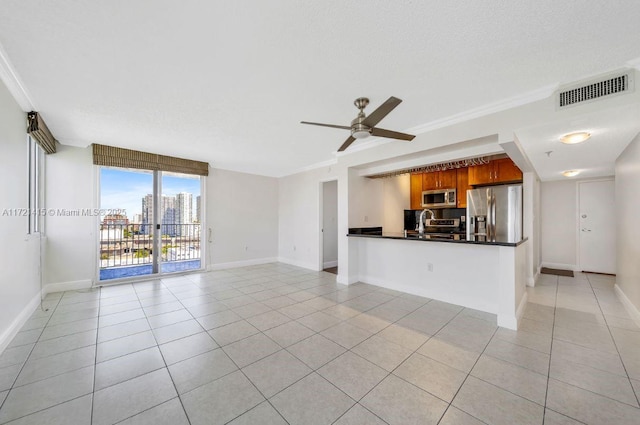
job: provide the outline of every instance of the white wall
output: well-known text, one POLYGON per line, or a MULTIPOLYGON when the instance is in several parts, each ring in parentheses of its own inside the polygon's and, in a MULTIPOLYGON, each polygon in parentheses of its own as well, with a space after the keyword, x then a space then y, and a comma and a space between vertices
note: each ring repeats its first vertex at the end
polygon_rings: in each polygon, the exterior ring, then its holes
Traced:
MULTIPOLYGON (((640 310, 640 265, 638 261, 640 257, 640 227, 638 227, 638 211, 640 211, 640 158, 640 136, 638 134, 617 159, 615 168, 616 226, 617 252, 617 276, 616 281, 618 286, 637 311, 640 310)), ((636 315, 636 320, 640 319, 640 316, 636 315)))
POLYGON ((349 177, 349 227, 379 227, 383 226, 383 208, 384 204, 383 191, 383 179, 372 179, 365 177, 358 176, 352 172, 349 177))
POLYGON ((337 216, 338 212, 337 203, 337 181, 323 182, 323 194, 322 198, 323 212, 322 216, 323 226, 323 230, 322 234, 323 240, 323 268, 333 267, 337 266, 338 254, 338 229, 337 216))
POLYGON ((47 167, 46 200, 48 209, 56 212, 47 214, 45 224, 47 238, 46 255, 46 266, 44 276, 45 284, 54 286, 49 290, 64 290, 70 287, 90 287, 97 275, 97 242, 96 238, 100 217, 94 216, 66 216, 58 213, 63 210, 92 209, 97 207, 96 177, 92 159, 92 147, 82 148, 58 145, 58 153, 47 156, 47 167))
MULTIPOLYGON (((278 217, 279 199, 278 180, 273 178, 212 168, 206 182, 206 204, 207 228, 212 228, 212 242, 208 244, 208 264, 213 268, 244 265, 269 261, 276 261, 278 254, 278 235, 279 221, 278 217)), ((208 238, 208 231, 204 231, 202 236, 208 238)))
POLYGON ((7 215, 4 209, 28 208, 28 158, 26 126, 26 115, 10 95, 3 83, 0 82, 0 143, 2 151, 0 159, 0 232, 2 239, 0 246, 0 318, 0 354, 39 302, 40 283, 39 272, 39 238, 27 236, 28 226, 28 217, 7 215))
POLYGON ((576 249, 577 213, 576 180, 564 180, 560 181, 546 182, 541 183, 540 196, 541 257, 543 266, 571 269, 577 268, 576 249))
MULTIPOLYGON (((213 267, 222 267, 272 261, 277 258, 278 222, 278 179, 215 169, 211 169, 206 182, 206 209, 207 227, 212 229, 212 243, 207 245, 205 262, 213 267)), ((89 286, 97 276, 97 244, 96 235, 100 217, 68 217, 57 215, 49 215, 46 220, 47 238, 47 255, 45 284, 55 284, 51 289, 64 289, 70 287, 89 286)), ((48 208, 68 210, 97 207, 97 184, 96 169, 92 162, 92 149, 60 146, 58 153, 48 156, 47 168, 48 182, 46 195, 48 208)), ((201 236, 208 241, 208 232, 204 230, 201 236)))
POLYGON ((526 244, 526 257, 527 268, 526 273, 528 286, 534 286, 540 267, 540 182, 536 174, 532 172, 526 172, 523 176, 523 236, 529 239, 529 243, 526 244))
POLYGON ((404 210, 410 209, 410 174, 406 174, 394 177, 382 179, 383 185, 383 228, 385 232, 402 233, 404 229, 404 210))
MULTIPOLYGON (((278 255, 280 261, 315 270, 321 270, 320 257, 321 236, 320 209, 320 199, 323 182, 337 179, 335 169, 328 166, 284 177, 279 179, 278 194, 278 255)), ((338 240, 348 231, 338 226, 338 240)), ((338 198, 338 214, 340 214, 340 202, 338 198)), ((338 191, 340 191, 340 182, 338 182, 338 191)))

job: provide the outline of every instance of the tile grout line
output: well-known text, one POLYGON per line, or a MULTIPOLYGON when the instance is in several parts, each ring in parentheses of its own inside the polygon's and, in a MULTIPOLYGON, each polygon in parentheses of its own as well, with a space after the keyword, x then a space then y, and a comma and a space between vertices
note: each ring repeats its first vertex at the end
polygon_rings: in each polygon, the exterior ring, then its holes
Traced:
MULTIPOLYGON (((500 327, 496 325, 496 328, 488 342, 485 345, 482 351, 476 360, 473 365, 467 373, 464 379, 453 396, 447 407, 438 421, 440 423, 453 403, 462 388, 468 379, 471 373, 486 350, 486 349, 495 336, 498 331, 500 327)), ((463 409, 456 406, 452 406, 455 408, 460 410, 474 418, 484 423, 485 422, 470 413, 463 410, 463 409)), ((495 386, 494 384, 488 383, 491 385, 495 386)), ((502 389, 501 387, 495 387, 502 389)))
MULTIPOLYGON (((442 329, 448 324, 463 311, 464 311, 464 307, 444 324, 432 335, 423 343, 417 348, 404 360, 391 371, 384 371, 388 374, 383 378, 375 385, 368 391, 355 403, 360 404, 361 399, 362 400, 392 374, 396 370, 403 364, 412 356, 434 336, 442 329)), ((426 303, 418 307, 401 318, 384 328, 380 331, 378 333, 407 316, 412 313, 425 306, 431 303, 434 299, 430 299, 426 303)), ((439 399, 448 404, 447 402, 415 385, 395 375, 398 378, 419 389, 426 392, 432 396, 439 399)), ((361 343, 367 340, 377 333, 374 334, 367 338, 363 341, 361 343)), ((443 414, 447 412, 448 406, 443 414)), ((347 349, 347 351, 351 352, 351 349, 347 349)), ((360 357, 357 353, 352 353, 360 357)), ((369 361, 366 358, 365 360, 369 361)), ((356 344, 356 346, 358 345, 360 344, 356 344)), ((345 348, 347 347, 342 347, 345 348)))
POLYGON ((619 358, 626 374, 629 384, 638 404, 638 406, 633 406, 639 409, 640 403, 640 399, 631 381, 625 362, 620 353, 620 350, 609 325, 601 305, 597 294, 594 289, 590 279, 588 275, 586 275, 587 281, 588 281, 601 313, 605 322, 610 337, 613 343, 619 358))
MULTIPOLYGON (((337 344, 346 350, 345 353, 340 354, 339 356, 321 365, 314 371, 333 386, 342 392, 350 398, 355 401, 355 404, 352 406, 335 420, 333 423, 335 423, 339 420, 351 410, 357 404, 378 418, 384 423, 388 423, 376 414, 368 409, 363 405, 359 402, 362 400, 375 388, 392 374, 393 370, 397 369, 401 365, 419 349, 424 343, 422 344, 397 366, 391 371, 388 371, 380 366, 372 362, 351 350, 373 337, 377 335, 381 332, 395 324, 412 313, 423 307, 434 300, 430 299, 426 303, 422 304, 414 309, 409 311, 405 312, 405 314, 378 331, 379 332, 374 333, 353 347, 349 348, 342 346, 338 343, 328 338, 331 341, 337 344), (317 371, 323 367, 330 363, 347 352, 351 353, 364 360, 383 370, 388 373, 382 379, 361 397, 357 400, 355 400, 318 372, 317 371)), ((394 296, 394 298, 365 311, 359 314, 364 314, 368 311, 388 303, 394 300, 400 299, 402 294, 394 296)), ((341 324, 353 318, 359 316, 357 315, 342 321, 341 324)), ((385 339, 385 341, 395 344, 394 342, 386 340, 384 337, 379 337, 385 339)), ((403 348, 407 348, 402 346, 401 346, 403 348)))
MULTIPOLYGON (((148 324, 153 337, 156 342, 156 347, 164 363, 166 371, 169 376, 177 397, 180 403, 183 410, 185 416, 189 425, 191 425, 191 420, 185 408, 180 394, 178 390, 174 380, 169 370, 169 367, 162 351, 154 333, 148 318, 147 314, 143 311, 146 320, 148 324)), ((165 287, 175 298, 175 294, 163 283, 161 278, 159 284, 165 287)), ((190 315, 192 314, 187 310, 179 299, 178 301, 188 313, 190 315)), ((170 400, 166 400, 161 403, 157 405, 152 407, 153 408, 158 406, 170 400)), ((134 288, 134 290, 139 303, 140 299, 134 288)), ((143 412, 137 412, 135 416, 143 412)), ((202 328, 198 321, 197 324, 202 328)))
MULTIPOLYGON (((400 295, 395 295, 394 293, 393 298, 392 298, 385 301, 369 308, 363 311, 361 311, 355 316, 344 319, 343 319, 336 317, 336 318, 340 320, 339 322, 332 326, 336 326, 340 324, 340 323, 344 323, 355 317, 365 314, 369 311, 382 306, 396 299, 397 299, 401 298, 402 294, 400 295)), ((357 346, 363 342, 369 339, 375 335, 377 335, 385 329, 396 323, 403 318, 412 313, 412 312, 417 310, 429 303, 433 301, 434 300, 429 300, 428 302, 417 307, 414 310, 407 312, 396 320, 392 322, 391 322, 383 328, 374 333, 368 337, 363 341, 355 345, 357 346)), ((295 319, 288 317, 288 319, 291 319, 286 323, 294 322, 298 323, 303 326, 306 327, 305 325, 299 322, 299 320, 310 315, 315 314, 319 312, 323 312, 327 309, 317 310, 315 310, 315 307, 313 312, 295 319)), ((362 297, 379 292, 379 288, 378 290, 371 291, 364 293, 361 294, 353 298, 349 299, 346 300, 341 303, 337 303, 336 305, 344 304, 346 302, 358 299, 358 298, 362 297)), ((339 292, 341 290, 335 290, 333 291, 321 294, 313 293, 315 296, 309 299, 310 300, 317 298, 321 298, 327 296, 328 294, 332 294, 336 292, 339 292)), ((438 332, 448 324, 456 317, 460 316, 461 314, 464 310, 464 308, 462 308, 455 316, 441 327, 436 333, 438 332)), ((189 314, 193 315, 182 303, 183 300, 176 297, 177 302, 181 304, 184 309, 186 309, 189 314)), ((310 336, 309 337, 302 339, 305 340, 314 336, 315 335, 321 335, 320 332, 317 332, 312 329, 311 329, 314 333, 310 336)), ((347 349, 344 347, 347 351, 352 353, 359 357, 365 359, 363 360, 370 361, 352 351, 352 349, 347 349)), ((305 375, 305 377, 312 373, 317 371, 325 365, 322 365, 315 369, 311 368, 311 372, 309 374, 305 375)), ((426 342, 422 344, 415 350, 407 358, 416 353, 426 342)), ((298 288, 298 292, 315 288, 313 287, 309 287, 307 288, 298 288)), ((296 304, 301 304, 309 300, 299 301, 294 300, 296 304)), ((258 329, 259 332, 263 334, 268 338, 271 339, 264 333, 266 332, 258 329)), ((247 320, 251 318, 250 317, 246 318, 243 317, 239 320, 249 321, 247 320)), ((288 353, 287 347, 281 347, 281 351, 287 351, 288 353)), ((266 300, 258 300, 254 298, 255 302, 257 302, 264 303, 262 302, 266 300)), ((149 317, 145 311, 144 313, 148 323, 148 321, 149 317)), ((494 339, 495 333, 497 329, 496 330, 489 341, 489 342, 494 339)), ((271 288, 265 287, 264 291, 268 290, 272 290, 274 288, 271 288)), ((245 294, 241 295, 238 296, 248 296, 252 298, 250 294, 245 294)), ((171 293, 175 298, 175 294, 172 292, 170 288, 167 288, 171 293)), ((181 295, 180 294, 188 292, 189 291, 181 291, 177 294, 181 295)), ((391 373, 390 371, 383 379, 383 380, 387 378, 391 373)), ((433 338, 436 335, 431 335, 427 341, 433 338)), ((277 309, 274 309, 269 306, 270 307, 270 311, 277 311, 277 309)), ((315 287, 319 287, 324 285, 325 284, 320 284, 315 286, 315 287)), ((294 284, 286 283, 286 285, 296 285, 297 283, 294 284)), ((360 329, 364 329, 364 328, 359 327, 360 326, 352 325, 357 327, 360 329)), ((326 378, 322 377, 318 372, 318 375, 324 379, 326 382, 326 378)), ((190 282, 196 286, 199 286, 194 282, 190 282)), ((139 412, 132 416, 135 416, 139 414, 143 412, 139 412)), ((249 411, 256 407, 257 406, 255 406, 250 409, 246 411, 249 411)), ((168 368, 168 367, 165 360, 165 367, 168 368)), ((343 393, 345 393, 337 387, 336 388, 343 393)), ((213 302, 217 301, 219 300, 213 299, 212 300, 213 302)), ((451 404, 452 403, 448 403, 447 409, 451 404)), ((197 297, 195 297, 191 297, 187 298, 184 299, 195 298, 197 297)), ((368 411, 364 406, 360 405, 363 408, 368 411)), ((189 337, 187 336, 187 337, 180 338, 177 340, 189 337)), ((328 382, 335 387, 329 380, 328 382)), ((471 372, 467 373, 467 378, 470 373, 471 372)), ((94 379, 94 388, 95 386, 95 377, 94 379)), ((295 382, 289 385, 290 386, 296 383, 295 382)), ((365 397, 367 395, 365 394, 361 399, 365 397)), ((270 400, 265 397, 266 401, 270 400)), ((486 348, 488 344, 484 346, 486 350, 486 348)), ((249 378, 249 380, 253 385, 253 383, 249 378)), ((359 404, 358 400, 355 404, 359 404)), ((205 332, 210 332, 205 329, 205 332)), ((481 355, 485 352, 484 351, 483 349, 483 353, 479 354, 481 355)), ((281 296, 287 296, 285 295, 278 295, 281 296)), ((390 341, 388 342, 392 343, 394 342, 390 341)), ((221 345, 220 348, 224 348, 221 345)), ((304 379, 304 377, 303 377, 299 379, 304 379)), ((416 386, 410 383, 408 383, 414 386, 416 386)), ((178 397, 180 397, 180 394, 178 394, 178 397)), ((165 313, 159 313, 162 314, 167 314, 165 313)), ((159 347, 158 343, 156 346, 159 347)), ((437 362, 439 361, 435 360, 433 360, 437 362)), ((479 360, 476 360, 476 364, 477 362, 479 360)), ((239 370, 241 370, 242 371, 243 370, 239 368, 239 370)), ((220 378, 216 378, 218 379, 222 378, 221 376, 220 378)), ((423 390, 420 388, 422 391, 426 391, 424 390, 423 390)), ((244 279, 247 280, 251 280, 249 279, 244 279)), ((309 279, 307 280, 311 280, 313 279, 309 279)), ((332 307, 328 307, 326 308, 330 308, 332 307)), ((193 318, 197 321, 197 319, 193 318)), ((388 319, 384 319, 382 320, 386 320, 388 319)), ((215 342, 215 338, 213 338, 214 340, 215 342)), ((404 361, 400 363, 404 363, 404 361)), ((94 370, 94 374, 95 376, 95 372, 94 370)), ((248 377, 244 376, 248 379, 248 377)), ((175 388, 175 384, 174 382, 174 386, 175 388)), ((446 410, 445 408, 445 412, 446 414, 446 410)), ((373 412, 371 413, 375 415, 373 412)), ((365 329, 366 330, 368 331, 368 329, 365 329)), ((259 390, 258 391, 262 394, 259 390)), ((258 405, 261 404, 260 402, 258 405)), ((349 410, 348 408, 347 413, 349 410)), ((246 413, 245 411, 243 414, 246 413)), ((261 292, 263 291, 258 291, 261 292)), ((138 299, 139 301, 139 296, 138 299)), ((234 309, 229 309, 232 310, 234 309)), ((171 312, 166 312, 169 313, 171 312)), ((118 313, 113 313, 116 314, 118 313)), ((331 316, 334 317, 336 316, 331 316)), ((168 326, 170 325, 165 325, 168 326)), ((216 328, 211 328, 214 329, 216 328)), ((276 353, 271 353, 274 354, 276 353)), ((191 358, 194 356, 190 357, 191 358)), ((187 360, 189 359, 184 359, 187 360)), ((327 362, 328 363, 331 361, 327 362)), ((232 373, 234 372, 229 372, 232 373)), ((297 382, 300 380, 296 381, 297 382)), ((184 405, 183 408, 184 410, 184 405)))
POLYGON ((93 383, 91 397, 91 402, 90 423, 93 424, 95 394, 96 382, 97 356, 99 332, 100 326, 100 314, 102 291, 102 287, 98 287, 98 315, 97 319, 96 340, 94 356, 93 375, 93 383))
MULTIPOLYGON (((307 366, 311 371, 302 377, 296 380, 285 387, 273 395, 269 398, 266 397, 255 385, 251 379, 247 376, 246 375, 242 369, 238 367, 237 363, 228 355, 222 346, 220 347, 236 366, 243 374, 256 389, 274 409, 284 419, 288 423, 284 417, 283 417, 281 412, 271 403, 270 398, 274 397, 278 394, 284 391, 294 385, 298 382, 313 374, 314 373, 316 374, 322 379, 328 383, 342 393, 347 397, 355 402, 351 407, 336 419, 337 420, 349 411, 355 405, 360 403, 356 400, 355 400, 334 384, 319 373, 318 374, 318 370, 334 360, 335 360, 335 358, 330 360, 314 369, 309 365, 304 362, 303 360, 299 359, 296 355, 292 353, 287 350, 288 347, 283 347, 278 344, 277 342, 273 341, 276 345, 280 346, 281 349, 276 352, 257 360, 256 361, 244 366, 245 368, 262 360, 270 356, 278 353, 282 351, 284 351, 296 358, 299 361, 307 366)), ((296 319, 294 319, 288 316, 291 320, 287 323, 294 322, 298 323, 299 318, 300 319, 309 316, 318 312, 322 312, 325 310, 318 310, 314 312, 304 316, 302 316, 296 319)), ((291 346, 310 338, 316 335, 321 335, 320 332, 316 332, 315 330, 308 328, 309 329, 314 332, 313 334, 295 343, 290 345, 291 346)), ((388 300, 376 306, 372 307, 364 312, 359 313, 364 314, 365 312, 391 301, 394 299, 398 298, 400 296, 393 296, 395 297, 390 300, 388 300)), ((328 338, 327 339, 340 346, 346 350, 345 353, 347 352, 351 352, 350 350, 343 346, 328 338)), ((349 319, 340 319, 341 321, 335 325, 329 327, 328 329, 334 326, 338 326, 338 325, 347 321, 349 319)), ((258 331, 261 333, 270 340, 272 340, 269 336, 264 333, 264 331, 258 331)), ((367 292, 367 294, 363 294, 355 297, 351 299, 355 299, 368 294, 367 292)), ((366 340, 375 335, 375 333, 364 340, 366 340)), ((240 416, 247 412, 243 412, 243 413, 235 418, 233 419, 235 419, 240 416)), ((315 298, 324 296, 322 295, 318 295, 320 296, 314 297, 315 298)), ((387 327, 392 325, 394 323, 390 323, 387 327)), ((376 291, 372 291, 368 293, 378 292, 376 291)), ((304 324, 300 323, 299 324, 305 327, 304 324)), ((330 293, 339 292, 337 291, 332 291, 334 292, 330 292, 330 293)), ((245 339, 251 337, 250 335, 249 337, 243 338, 245 339)), ((298 301, 297 304, 298 304, 302 303, 298 301)), ((421 307, 423 307, 422 306, 415 308, 417 309, 421 307)), ((339 303, 335 305, 338 305, 343 303, 339 303)), ((346 302, 350 300, 347 300, 343 302, 346 302)), ((226 344, 229 345, 234 344, 232 343, 230 344, 226 344)), ((328 295, 329 293, 325 294, 324 295, 328 295)), ((329 308, 333 307, 332 305, 331 307, 327 307, 329 308)), ((410 312, 406 314, 410 314, 410 312)), ((386 329, 386 326, 385 328, 382 329, 386 329)), ((325 338, 327 337, 322 336, 325 338)), ((361 343, 364 342, 363 340, 361 343)), ((340 354, 343 355, 344 353, 340 354)), ((369 360, 364 359, 367 361, 369 360)), ((321 286, 323 285, 318 285, 321 286)), ((404 317, 407 315, 403 316, 404 317)), ((258 334, 253 334, 256 335, 258 334)))
POLYGON ((552 327, 551 330, 551 342, 549 354, 549 358, 547 374, 547 381, 545 390, 545 394, 543 410, 543 424, 546 417, 546 413, 549 390, 551 366, 552 359, 553 353, 553 345, 555 330, 556 313, 557 309, 557 303, 559 288, 559 277, 556 278, 555 292, 552 327))
MULTIPOLYGON (((40 334, 38 338, 29 351, 29 353, 22 364, 18 373, 15 378, 4 399, 0 405, 0 411, 2 410, 15 386, 17 380, 24 369, 36 346, 39 340, 47 326, 53 315, 64 295, 64 293, 58 300, 55 306, 51 312, 47 321, 42 329, 40 334)), ((39 305, 42 310, 43 307, 42 299, 39 305)), ((14 421, 19 418, 15 418, 14 421)), ((29 416, 25 415, 23 416, 29 416)))

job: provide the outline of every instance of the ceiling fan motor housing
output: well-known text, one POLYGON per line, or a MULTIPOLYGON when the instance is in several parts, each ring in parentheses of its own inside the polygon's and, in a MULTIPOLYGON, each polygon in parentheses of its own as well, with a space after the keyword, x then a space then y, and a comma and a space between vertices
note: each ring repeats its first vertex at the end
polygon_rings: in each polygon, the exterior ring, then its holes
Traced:
POLYGON ((356 119, 351 122, 351 133, 354 138, 359 139, 368 137, 371 133, 371 128, 361 123, 367 117, 361 112, 356 119))
POLYGON ((371 133, 371 127, 362 124, 366 117, 363 110, 369 103, 369 99, 365 97, 362 97, 355 100, 354 104, 360 111, 355 119, 351 123, 351 133, 354 138, 359 139, 368 137, 371 133))

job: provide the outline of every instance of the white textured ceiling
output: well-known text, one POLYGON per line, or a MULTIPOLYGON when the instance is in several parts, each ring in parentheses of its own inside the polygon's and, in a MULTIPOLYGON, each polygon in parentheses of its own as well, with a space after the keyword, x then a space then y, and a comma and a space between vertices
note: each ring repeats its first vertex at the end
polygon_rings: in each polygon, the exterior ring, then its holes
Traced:
POLYGON ((573 170, 581 172, 575 178, 587 178, 614 175, 614 164, 616 159, 636 134, 640 133, 640 103, 618 107, 614 107, 580 115, 576 118, 570 118, 547 123, 536 127, 518 130, 517 135, 538 175, 544 181, 563 179, 562 171, 573 170), (582 131, 590 133, 591 137, 583 143, 568 145, 560 142, 560 138, 566 133, 582 131))
POLYGON ((105 1, 67 0, 0 0, 0 43, 37 109, 41 111, 53 133, 65 144, 83 146, 93 142, 209 161, 214 167, 277 176, 329 159, 348 135, 347 131, 299 125, 300 119, 346 125, 357 113, 351 101, 363 95, 371 98, 369 112, 393 94, 405 101, 379 125, 388 129, 405 130, 507 98, 624 66, 629 61, 640 57, 639 2, 632 0, 615 2, 555 1, 399 1, 377 0, 275 1, 113 0, 105 1))

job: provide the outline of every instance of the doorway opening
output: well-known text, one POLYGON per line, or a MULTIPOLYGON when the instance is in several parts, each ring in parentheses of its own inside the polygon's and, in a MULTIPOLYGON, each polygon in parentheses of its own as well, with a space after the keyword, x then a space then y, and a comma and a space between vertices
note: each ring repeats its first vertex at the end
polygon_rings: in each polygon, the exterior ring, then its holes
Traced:
POLYGON ((322 224, 321 222, 321 233, 322 247, 321 254, 321 267, 324 271, 338 275, 338 236, 337 215, 338 211, 337 204, 337 180, 332 181, 323 182, 321 192, 322 196, 321 209, 322 224))

